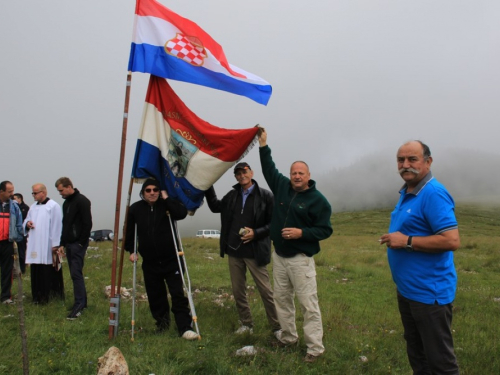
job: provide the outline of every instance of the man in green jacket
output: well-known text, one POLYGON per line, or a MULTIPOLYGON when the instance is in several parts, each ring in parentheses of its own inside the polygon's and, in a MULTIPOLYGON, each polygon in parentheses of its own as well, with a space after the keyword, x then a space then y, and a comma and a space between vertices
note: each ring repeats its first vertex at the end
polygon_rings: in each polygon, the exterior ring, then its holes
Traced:
POLYGON ((267 133, 262 127, 259 133, 260 157, 263 174, 274 196, 275 201, 270 231, 270 236, 275 248, 273 258, 274 298, 282 333, 278 345, 283 346, 295 344, 298 340, 295 319, 294 293, 296 294, 303 313, 304 323, 303 322, 304 337, 307 347, 307 352, 304 362, 314 362, 325 350, 322 340, 323 330, 317 292, 315 264, 313 256, 320 251, 319 241, 328 238, 333 232, 330 219, 331 215, 331 206, 324 196, 316 189, 314 181, 310 179, 309 168, 304 161, 293 162, 290 169, 290 179, 278 171, 271 157, 271 150, 267 144, 267 133))

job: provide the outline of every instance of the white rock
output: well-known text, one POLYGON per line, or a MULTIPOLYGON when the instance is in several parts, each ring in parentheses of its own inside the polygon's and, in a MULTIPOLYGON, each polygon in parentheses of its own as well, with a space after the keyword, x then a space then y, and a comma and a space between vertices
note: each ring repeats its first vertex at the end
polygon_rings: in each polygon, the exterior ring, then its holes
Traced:
POLYGON ((108 349, 108 350, 104 355, 98 359, 98 370, 97 375, 129 375, 129 370, 128 365, 123 355, 119 349, 113 346, 108 349))
POLYGON ((258 353, 258 350, 253 346, 246 346, 242 348, 237 350, 236 353, 237 356, 241 356, 254 355, 258 353))

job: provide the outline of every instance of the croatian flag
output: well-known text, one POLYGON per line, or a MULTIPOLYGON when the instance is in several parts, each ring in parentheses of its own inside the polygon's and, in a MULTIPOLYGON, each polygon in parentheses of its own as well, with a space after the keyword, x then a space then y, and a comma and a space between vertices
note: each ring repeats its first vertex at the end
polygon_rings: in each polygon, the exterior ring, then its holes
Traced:
POLYGON ((162 190, 166 190, 170 196, 182 202, 190 212, 194 212, 203 203, 204 191, 210 188, 222 175, 251 149, 257 140, 258 127, 236 130, 219 128, 201 119, 188 108, 175 93, 166 80, 152 75, 150 79, 133 166, 132 177, 137 180, 153 177, 160 181, 162 190))
POLYGON ((137 0, 136 5, 133 36, 129 61, 128 71, 149 73, 158 76, 205 86, 229 92, 235 94, 245 96, 261 104, 267 105, 272 93, 272 88, 270 84, 261 78, 228 63, 222 47, 195 23, 178 15, 155 0, 137 0))

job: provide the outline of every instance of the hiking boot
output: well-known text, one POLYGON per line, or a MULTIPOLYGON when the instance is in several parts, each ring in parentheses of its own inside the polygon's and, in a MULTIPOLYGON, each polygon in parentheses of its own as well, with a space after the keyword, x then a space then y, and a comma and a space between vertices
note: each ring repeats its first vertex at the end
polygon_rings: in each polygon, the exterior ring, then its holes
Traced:
POLYGON ((195 332, 191 330, 188 330, 184 332, 181 337, 186 340, 190 341, 195 340, 199 338, 199 335, 195 332))
POLYGON ((2 300, 2 304, 8 305, 12 305, 16 303, 11 299, 9 299, 11 298, 7 299, 3 301, 2 300))
POLYGON ((283 332, 282 328, 277 330, 276 329, 273 333, 275 337, 278 341, 281 341, 282 336, 283 332))
POLYGON ((247 334, 253 334, 253 328, 245 325, 242 325, 241 327, 237 329, 234 333, 238 335, 247 334))
POLYGON ((82 313, 85 307, 81 305, 77 305, 79 306, 75 306, 71 312, 67 317, 67 320, 74 320, 81 316, 82 313))
POLYGON ((279 339, 272 342, 271 341, 271 346, 278 348, 285 348, 293 346, 298 344, 298 340, 291 343, 286 343, 282 341, 280 340, 282 339, 279 339))
POLYGON ((168 330, 170 325, 170 321, 164 320, 161 321, 156 323, 156 327, 155 332, 157 333, 161 333, 168 330))
POLYGON ((314 363, 321 355, 322 354, 316 355, 312 355, 314 354, 307 353, 303 360, 304 362, 309 363, 314 363))

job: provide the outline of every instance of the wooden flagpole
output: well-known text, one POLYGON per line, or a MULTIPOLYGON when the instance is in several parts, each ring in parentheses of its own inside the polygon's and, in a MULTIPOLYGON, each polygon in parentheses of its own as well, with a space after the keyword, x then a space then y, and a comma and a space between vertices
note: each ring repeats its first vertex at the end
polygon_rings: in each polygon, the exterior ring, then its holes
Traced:
POLYGON ((120 293, 122 279, 123 265, 124 261, 125 245, 127 226, 127 222, 129 207, 130 207, 131 195, 134 181, 133 176, 130 180, 128 192, 127 202, 125 212, 125 217, 124 221, 123 230, 122 245, 120 255, 120 264, 118 276, 118 280, 117 287, 118 293, 120 293))
POLYGON ((120 207, 123 176, 123 170, 125 154, 128 119, 128 115, 130 96, 132 72, 130 70, 127 75, 126 90, 124 105, 121 146, 119 164, 115 212, 114 236, 113 241, 112 261, 110 307, 109 330, 109 340, 116 336, 118 325, 118 312, 119 306, 113 302, 116 298, 116 276, 117 254, 119 235, 120 207))
POLYGON ((17 308, 19 315, 19 321, 21 338, 22 348, 23 372, 24 375, 28 375, 29 373, 28 343, 25 322, 25 318, 23 302, 23 289, 22 274, 19 259, 19 255, 17 243, 14 240, 13 244, 14 252, 13 259, 14 257, 14 274, 16 275, 18 283, 17 308))

